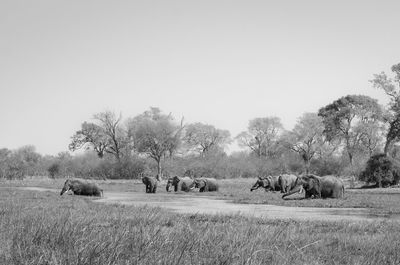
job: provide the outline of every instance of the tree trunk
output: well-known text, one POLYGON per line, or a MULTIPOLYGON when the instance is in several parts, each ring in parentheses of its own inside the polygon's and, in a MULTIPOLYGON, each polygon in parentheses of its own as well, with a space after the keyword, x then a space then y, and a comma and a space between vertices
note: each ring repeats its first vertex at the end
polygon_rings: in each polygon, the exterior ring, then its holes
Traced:
POLYGON ((384 147, 384 154, 387 156, 389 149, 390 144, 390 140, 387 139, 384 147))
POLYGON ((161 158, 157 159, 156 158, 157 164, 157 174, 156 179, 159 181, 161 181, 162 175, 161 158))

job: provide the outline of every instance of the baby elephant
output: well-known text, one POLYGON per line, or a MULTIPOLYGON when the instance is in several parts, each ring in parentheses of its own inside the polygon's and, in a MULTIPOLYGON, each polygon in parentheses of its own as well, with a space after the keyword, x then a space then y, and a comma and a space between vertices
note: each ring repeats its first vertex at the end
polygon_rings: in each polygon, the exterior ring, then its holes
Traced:
POLYGON ((157 182, 158 182, 156 178, 155 177, 147 176, 143 176, 142 179, 143 184, 145 184, 146 188, 146 193, 156 193, 157 187, 157 182))
POLYGON ((98 196, 101 197, 103 193, 103 190, 99 188, 96 184, 83 181, 75 179, 67 179, 65 182, 60 194, 60 196, 69 191, 70 190, 76 195, 94 196, 98 196))

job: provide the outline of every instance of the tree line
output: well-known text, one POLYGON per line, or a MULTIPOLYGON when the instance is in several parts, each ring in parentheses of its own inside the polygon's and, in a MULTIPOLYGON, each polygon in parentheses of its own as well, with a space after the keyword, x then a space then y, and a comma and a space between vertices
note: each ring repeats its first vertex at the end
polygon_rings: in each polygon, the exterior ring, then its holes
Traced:
POLYGON ((398 158, 399 148, 396 144, 400 136, 400 63, 391 67, 394 76, 390 77, 384 73, 376 74, 370 82, 375 88, 383 90, 389 98, 389 104, 385 106, 380 105, 377 100, 365 95, 350 95, 344 96, 319 109, 317 113, 305 113, 300 117, 292 130, 285 130, 279 117, 270 116, 255 118, 249 121, 247 129, 235 136, 231 136, 230 132, 208 124, 198 123, 185 124, 184 119, 177 120, 170 114, 163 113, 160 109, 153 107, 136 116, 123 119, 122 115, 109 111, 101 112, 94 115, 92 121, 84 121, 79 129, 72 136, 69 151, 85 150, 82 154, 72 156, 66 152, 52 157, 43 157, 35 152, 33 147, 26 147, 16 150, 0 149, 0 172, 2 177, 15 178, 30 174, 38 174, 31 169, 36 165, 36 171, 53 176, 72 175, 87 177, 118 178, 136 178, 145 172, 152 172, 160 179, 166 174, 181 174, 185 171, 190 170, 199 175, 210 175, 217 178, 244 177, 280 173, 315 173, 321 175, 331 174, 356 176, 372 182, 379 178, 379 186, 387 178, 393 182, 397 177, 395 168, 398 158), (235 140, 243 150, 228 155, 224 149, 235 140), (372 163, 371 159, 379 160, 378 166, 389 162, 391 167, 371 167, 372 163))

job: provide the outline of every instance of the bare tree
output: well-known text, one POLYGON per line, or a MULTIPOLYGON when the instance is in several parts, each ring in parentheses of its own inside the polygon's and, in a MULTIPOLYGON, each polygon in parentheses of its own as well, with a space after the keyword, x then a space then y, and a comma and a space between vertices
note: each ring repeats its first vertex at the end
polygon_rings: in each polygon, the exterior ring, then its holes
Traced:
POLYGON ((264 118, 256 118, 249 121, 248 131, 242 132, 238 135, 236 137, 240 146, 249 147, 258 157, 267 156, 273 156, 273 148, 276 143, 279 133, 284 129, 278 117, 266 117, 264 118))
POLYGON ((93 117, 96 123, 92 123, 84 122, 81 126, 81 130, 77 131, 72 137, 72 140, 68 148, 73 151, 83 148, 89 149, 93 148, 101 159, 105 153, 112 154, 119 161, 123 153, 122 151, 127 145, 126 132, 122 129, 120 124, 121 120, 121 115, 117 116, 112 111, 106 111, 94 115, 93 117))
POLYGON ((204 157, 208 152, 214 148, 218 148, 223 149, 227 144, 231 142, 230 135, 229 131, 225 130, 218 129, 213 126, 200 123, 195 123, 193 124, 186 125, 185 135, 183 139, 189 148, 197 152, 204 157))
POLYGON ((323 144, 323 131, 324 127, 321 118, 315 113, 305 113, 299 120, 292 131, 287 132, 282 136, 281 141, 286 147, 300 155, 304 163, 306 173, 309 173, 311 161, 323 144))

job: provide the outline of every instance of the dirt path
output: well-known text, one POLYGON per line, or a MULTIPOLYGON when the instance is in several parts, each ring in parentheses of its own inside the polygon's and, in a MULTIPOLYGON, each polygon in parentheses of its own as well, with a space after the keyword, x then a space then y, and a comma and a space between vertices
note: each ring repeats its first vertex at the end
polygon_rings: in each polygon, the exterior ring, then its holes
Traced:
MULTIPOLYGON (((381 216, 371 215, 370 209, 360 208, 326 208, 304 207, 292 207, 257 204, 235 204, 230 201, 217 199, 215 197, 193 196, 185 194, 165 193, 150 194, 134 192, 106 192, 103 198, 95 200, 95 202, 113 204, 121 204, 139 206, 145 205, 166 208, 178 213, 203 214, 237 214, 274 219, 318 220, 321 221, 340 221, 344 220, 351 221, 364 221, 382 219, 391 219, 400 220, 400 216, 381 216)), ((34 187, 25 187, 22 189, 30 190, 59 192, 59 190, 34 187)))

